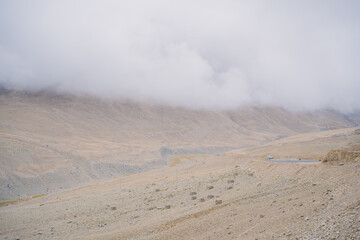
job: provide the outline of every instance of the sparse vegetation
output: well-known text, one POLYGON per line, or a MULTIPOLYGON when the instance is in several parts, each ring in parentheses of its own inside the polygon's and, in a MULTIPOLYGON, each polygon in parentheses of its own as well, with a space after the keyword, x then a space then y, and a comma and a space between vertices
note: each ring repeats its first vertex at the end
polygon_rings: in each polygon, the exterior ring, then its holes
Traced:
POLYGON ((19 202, 26 201, 32 199, 39 198, 47 195, 45 194, 37 194, 39 195, 34 195, 30 197, 26 198, 17 199, 13 200, 11 200, 0 202, 0 206, 3 205, 5 205, 19 202))
POLYGON ((197 161, 199 159, 204 158, 209 156, 207 155, 176 155, 170 159, 170 162, 169 167, 174 167, 180 163, 181 163, 182 160, 197 161))
POLYGON ((323 162, 333 164, 339 164, 343 163, 343 164, 347 163, 349 164, 357 162, 360 164, 360 145, 353 145, 353 146, 345 148, 334 150, 329 151, 326 156, 323 162))

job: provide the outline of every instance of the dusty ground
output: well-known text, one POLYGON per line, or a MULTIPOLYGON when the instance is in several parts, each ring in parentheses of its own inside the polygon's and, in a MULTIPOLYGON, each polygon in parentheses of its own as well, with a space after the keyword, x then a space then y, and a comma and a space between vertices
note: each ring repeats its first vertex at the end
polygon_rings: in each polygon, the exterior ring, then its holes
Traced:
POLYGON ((167 239, 360 239, 360 169, 317 162, 301 163, 277 163, 264 161, 263 155, 269 154, 269 148, 274 150, 271 154, 280 158, 287 156, 291 158, 299 153, 293 149, 302 148, 302 158, 309 159, 314 155, 323 154, 327 151, 325 146, 331 149, 335 146, 359 140, 353 129, 347 129, 299 136, 282 140, 256 148, 233 151, 221 156, 214 157, 206 156, 178 157, 166 168, 112 179, 81 188, 67 190, 62 192, 0 208, 0 239, 167 239))

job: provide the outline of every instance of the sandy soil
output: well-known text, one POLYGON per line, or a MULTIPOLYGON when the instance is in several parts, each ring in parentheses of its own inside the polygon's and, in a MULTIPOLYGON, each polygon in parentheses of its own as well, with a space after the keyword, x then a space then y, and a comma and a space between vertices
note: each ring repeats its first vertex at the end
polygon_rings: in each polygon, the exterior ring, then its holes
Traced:
POLYGON ((282 140, 255 148, 233 151, 221 156, 206 156, 178 157, 166 168, 115 178, 80 188, 72 189, 0 208, 0 239, 165 239, 360 239, 360 170, 318 162, 276 163, 264 161, 263 156, 270 153, 279 158, 296 156, 299 152, 291 150, 301 146, 301 155, 307 158, 326 151, 326 145, 330 149, 334 146, 360 140, 353 133, 355 129, 346 129, 341 131, 299 136, 287 140, 282 140), (269 153, 269 147, 274 151, 269 153))

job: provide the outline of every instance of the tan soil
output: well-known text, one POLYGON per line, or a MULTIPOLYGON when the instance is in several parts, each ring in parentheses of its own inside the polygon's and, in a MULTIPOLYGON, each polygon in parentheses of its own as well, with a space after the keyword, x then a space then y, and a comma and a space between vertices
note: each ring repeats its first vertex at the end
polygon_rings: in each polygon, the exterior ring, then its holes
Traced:
POLYGON ((358 135, 353 134, 354 129, 343 129, 329 132, 308 134, 280 140, 260 147, 233 151, 221 156, 193 156, 188 159, 184 156, 176 158, 176 164, 165 168, 103 181, 84 187, 72 189, 0 208, 0 238, 5 239, 87 239, 257 239, 360 239, 360 171, 357 169, 325 164, 320 162, 300 163, 282 163, 266 162, 264 156, 271 153, 276 158, 297 157, 301 148, 300 156, 307 158, 326 154, 333 146, 345 146, 351 142, 359 142, 358 135))

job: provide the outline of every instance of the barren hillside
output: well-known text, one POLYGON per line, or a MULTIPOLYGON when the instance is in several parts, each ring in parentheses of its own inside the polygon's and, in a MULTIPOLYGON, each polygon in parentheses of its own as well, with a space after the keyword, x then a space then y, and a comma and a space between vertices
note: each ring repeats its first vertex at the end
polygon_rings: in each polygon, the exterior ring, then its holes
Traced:
POLYGON ((0 94, 0 162, 2 166, 0 172, 0 200, 14 199, 40 193, 44 193, 89 183, 96 180, 165 166, 171 156, 182 154, 218 154, 228 150, 258 145, 277 139, 301 133, 345 127, 352 127, 359 125, 359 115, 348 116, 330 111, 306 113, 292 113, 280 108, 262 107, 245 107, 231 111, 189 110, 177 107, 170 107, 124 101, 101 100, 87 96, 79 97, 68 95, 61 95, 49 92, 31 93, 17 92, 2 90, 0 94))

